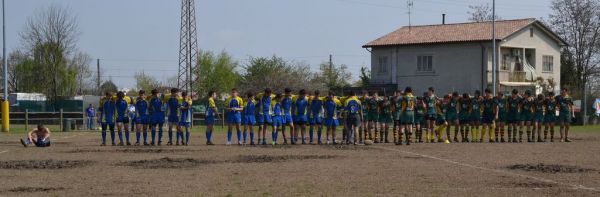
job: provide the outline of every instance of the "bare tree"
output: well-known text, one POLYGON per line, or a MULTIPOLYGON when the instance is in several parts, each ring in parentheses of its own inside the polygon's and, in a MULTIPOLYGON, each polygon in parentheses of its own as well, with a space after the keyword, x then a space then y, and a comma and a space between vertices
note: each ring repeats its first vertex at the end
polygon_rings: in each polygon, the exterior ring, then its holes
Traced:
POLYGON ((576 91, 581 93, 588 82, 593 78, 599 76, 600 70, 598 66, 600 62, 600 0, 553 0, 551 7, 553 12, 549 17, 549 22, 553 30, 565 40, 569 44, 566 48, 569 60, 573 63, 573 86, 577 89, 576 91))
MULTIPOLYGON (((480 5, 470 5, 469 7, 470 11, 467 12, 470 16, 468 20, 474 22, 479 22, 492 21, 493 17, 493 8, 488 4, 482 4, 480 5)), ((497 15, 495 16, 496 20, 501 20, 501 18, 497 15)))
POLYGON ((69 68, 77 71, 76 74, 76 93, 80 95, 84 93, 84 89, 85 90, 93 89, 94 83, 95 78, 92 77, 92 73, 90 69, 91 57, 87 54, 83 52, 77 52, 69 62, 69 68))
POLYGON ((20 35, 25 45, 30 51, 34 51, 40 45, 44 43, 55 43, 57 48, 67 54, 69 54, 75 50, 78 37, 80 33, 78 30, 77 20, 75 16, 71 14, 70 10, 65 7, 56 5, 52 5, 43 10, 38 10, 36 15, 28 19, 25 29, 20 35))

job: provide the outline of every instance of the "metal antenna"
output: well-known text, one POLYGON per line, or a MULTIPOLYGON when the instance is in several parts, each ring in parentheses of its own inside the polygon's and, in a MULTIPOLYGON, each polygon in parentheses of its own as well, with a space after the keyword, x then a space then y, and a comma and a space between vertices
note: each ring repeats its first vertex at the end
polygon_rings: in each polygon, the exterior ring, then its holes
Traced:
POLYGON ((410 30, 412 25, 411 24, 411 18, 412 10, 414 3, 413 5, 413 0, 407 0, 408 17, 409 21, 409 30, 410 30))
POLYGON ((177 86, 183 91, 187 91, 192 96, 192 89, 193 81, 197 79, 199 74, 194 72, 195 69, 198 62, 198 48, 197 35, 196 20, 194 0, 182 0, 181 11, 181 21, 180 38, 178 84, 177 82, 177 86))

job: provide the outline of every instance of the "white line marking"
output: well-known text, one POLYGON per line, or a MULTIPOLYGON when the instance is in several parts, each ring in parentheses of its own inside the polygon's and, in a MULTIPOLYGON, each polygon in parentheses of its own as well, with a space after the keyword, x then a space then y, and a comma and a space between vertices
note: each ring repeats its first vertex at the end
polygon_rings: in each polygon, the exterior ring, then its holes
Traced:
POLYGON ((560 182, 553 180, 534 176, 515 173, 503 170, 487 168, 470 164, 460 162, 442 158, 418 153, 407 151, 395 149, 382 147, 378 147, 378 148, 386 150, 398 152, 408 154, 424 157, 449 163, 466 167, 474 168, 493 172, 501 174, 506 174, 526 178, 528 178, 544 182, 549 183, 568 186, 574 189, 590 190, 591 191, 600 192, 600 189, 578 185, 560 182))
POLYGON ((0 154, 6 153, 10 151, 7 150, 3 150, 5 151, 0 151, 0 154))

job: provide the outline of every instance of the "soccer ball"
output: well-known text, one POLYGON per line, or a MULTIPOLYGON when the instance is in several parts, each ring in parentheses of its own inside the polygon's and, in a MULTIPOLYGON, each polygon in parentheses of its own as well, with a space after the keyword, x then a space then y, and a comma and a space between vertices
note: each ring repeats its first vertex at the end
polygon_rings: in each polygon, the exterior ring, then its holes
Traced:
POLYGON ((367 145, 372 145, 373 143, 373 141, 371 140, 364 140, 364 144, 367 145))

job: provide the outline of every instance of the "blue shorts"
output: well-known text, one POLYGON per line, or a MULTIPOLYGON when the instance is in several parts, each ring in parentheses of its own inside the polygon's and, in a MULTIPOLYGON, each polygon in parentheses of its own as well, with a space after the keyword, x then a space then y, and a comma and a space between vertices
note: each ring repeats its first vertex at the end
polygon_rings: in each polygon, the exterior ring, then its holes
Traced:
POLYGON ((318 125, 322 124, 322 117, 311 117, 309 122, 310 122, 311 125, 318 125))
POLYGON ((251 126, 256 125, 256 119, 254 115, 244 115, 243 121, 243 125, 247 125, 251 126))
POLYGON ((164 115, 164 113, 159 113, 155 114, 152 114, 151 117, 151 124, 155 125, 158 124, 164 124, 165 120, 164 115))
POLYGON ((179 122, 179 124, 178 122, 179 126, 184 127, 190 127, 191 123, 190 125, 190 122, 179 122))
POLYGON ((308 117, 305 115, 297 115, 296 117, 295 115, 294 122, 294 123, 299 124, 307 124, 308 122, 308 117))
POLYGON ((481 119, 483 124, 492 124, 494 120, 495 116, 494 118, 494 114, 483 114, 482 118, 481 119))
POLYGON ((101 125, 103 131, 106 131, 107 129, 110 130, 114 130, 114 127, 116 125, 112 122, 102 122, 101 125))
POLYGON ((293 123, 293 119, 291 115, 285 115, 281 118, 283 118, 283 123, 286 124, 291 124, 293 123))
POLYGON ((178 123, 179 121, 179 117, 175 116, 177 115, 173 116, 169 115, 171 116, 168 116, 168 122, 171 123, 178 123))
POLYGON ((227 119, 227 123, 230 124, 241 124, 242 120, 241 122, 241 113, 237 112, 233 113, 228 113, 227 119))
POLYGON ((340 124, 339 123, 338 119, 330 118, 325 118, 324 124, 326 125, 324 126, 331 127, 336 127, 340 124))
POLYGON ((214 125, 215 123, 215 117, 213 116, 207 116, 206 119, 206 125, 214 125))
POLYGON ((272 118, 272 122, 273 126, 274 126, 278 127, 283 126, 283 120, 282 116, 273 116, 272 118))
POLYGON ((129 118, 127 117, 118 117, 117 115, 116 122, 119 123, 127 123, 125 124, 129 123, 129 118))
POLYGON ((138 124, 148 124, 148 116, 137 116, 135 119, 135 123, 138 124))
POLYGON ((271 124, 272 122, 272 117, 271 115, 267 115, 261 114, 263 115, 258 115, 258 123, 261 125, 267 124, 271 124))

